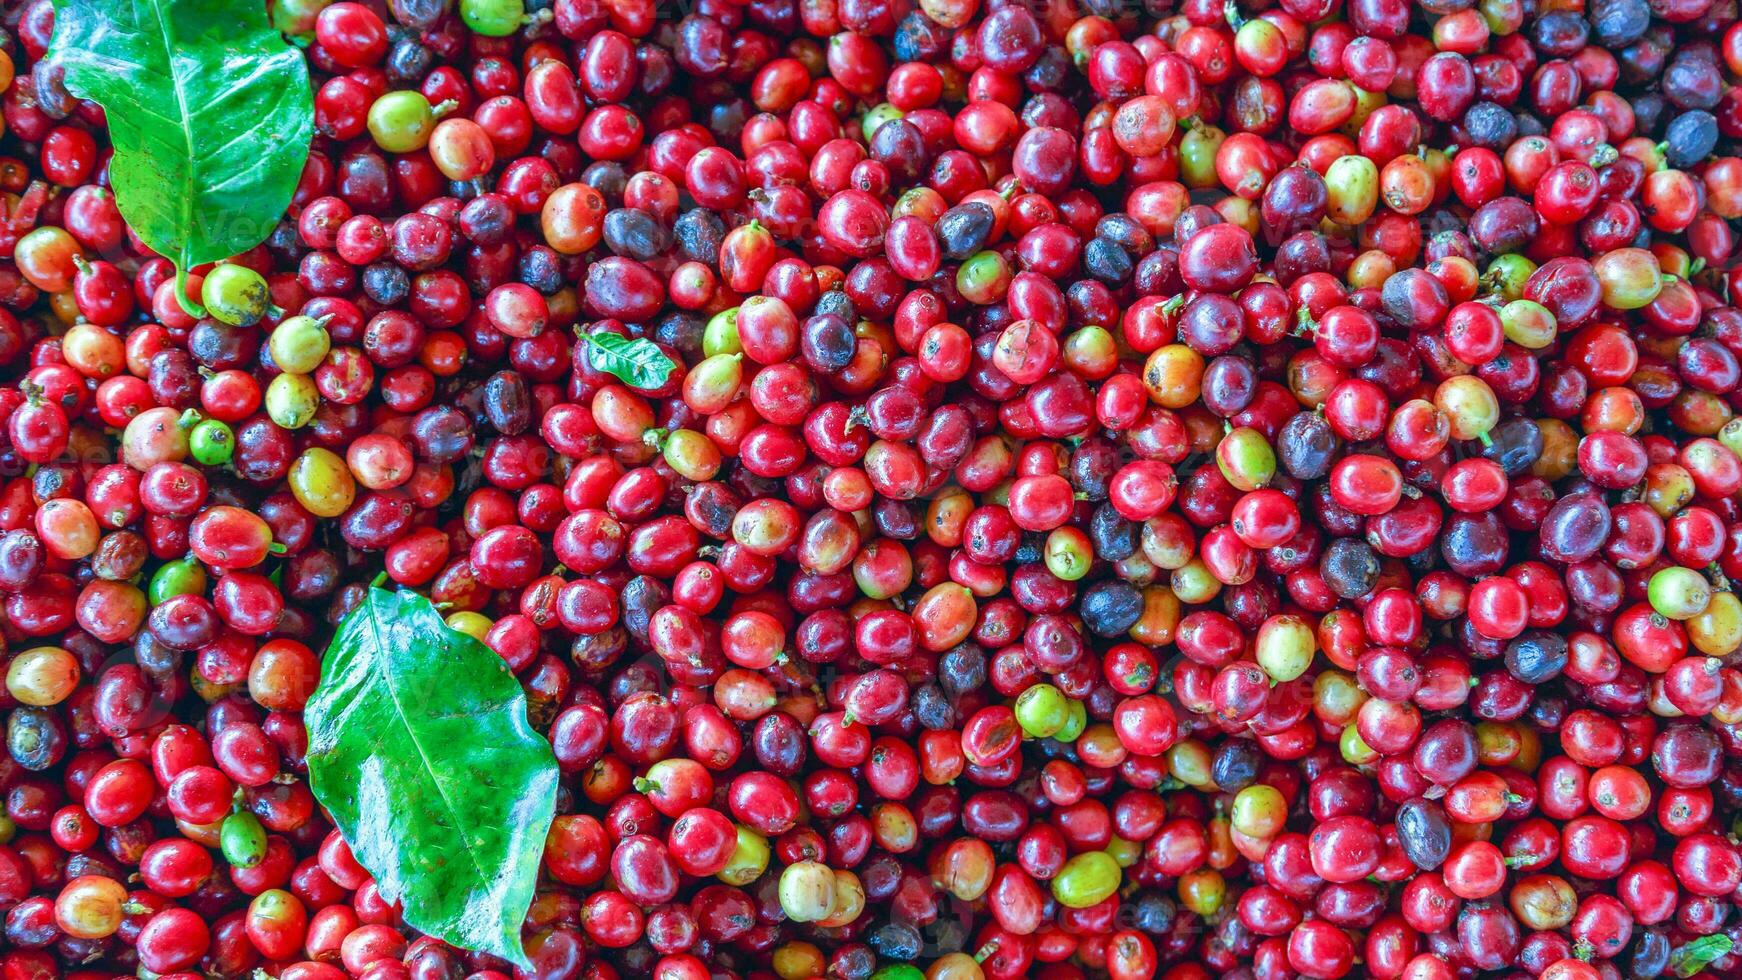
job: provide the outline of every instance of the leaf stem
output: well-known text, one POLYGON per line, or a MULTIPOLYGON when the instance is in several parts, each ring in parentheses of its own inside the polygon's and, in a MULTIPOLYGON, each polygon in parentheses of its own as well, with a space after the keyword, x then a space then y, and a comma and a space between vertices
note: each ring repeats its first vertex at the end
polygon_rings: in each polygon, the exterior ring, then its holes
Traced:
POLYGON ((203 318, 206 312, 202 305, 196 302, 188 295, 189 273, 185 263, 176 264, 176 273, 174 293, 183 311, 192 317, 203 318))

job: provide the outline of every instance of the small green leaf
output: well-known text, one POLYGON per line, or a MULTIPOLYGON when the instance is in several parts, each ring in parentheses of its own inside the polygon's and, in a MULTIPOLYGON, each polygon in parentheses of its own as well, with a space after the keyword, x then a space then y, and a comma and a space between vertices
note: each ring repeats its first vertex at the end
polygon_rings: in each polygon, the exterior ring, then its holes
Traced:
POLYGON ((180 295, 187 306, 185 278, 190 267, 236 255, 265 240, 282 217, 306 163, 313 131, 313 98, 305 58, 269 24, 265 5, 257 0, 55 0, 55 30, 48 58, 62 66, 67 90, 104 107, 114 153, 109 172, 121 214, 149 247, 176 262, 180 295))
POLYGON ((654 342, 644 339, 632 340, 608 331, 600 331, 587 336, 587 354, 589 364, 596 370, 609 374, 634 387, 650 391, 665 384, 677 366, 654 342))
POLYGON ((307 760, 311 788, 388 901, 402 902, 404 919, 415 928, 460 947, 494 954, 526 967, 520 932, 535 889, 545 838, 552 821, 559 773, 549 743, 529 726, 524 691, 499 656, 471 636, 450 628, 428 600, 414 592, 371 589, 360 606, 343 620, 324 656, 321 680, 305 711, 310 743, 307 760))
POLYGON ((1669 966, 1677 976, 1684 978, 1692 977, 1713 962, 1731 952, 1734 944, 1728 936, 1720 934, 1702 937, 1677 948, 1671 952, 1669 966))

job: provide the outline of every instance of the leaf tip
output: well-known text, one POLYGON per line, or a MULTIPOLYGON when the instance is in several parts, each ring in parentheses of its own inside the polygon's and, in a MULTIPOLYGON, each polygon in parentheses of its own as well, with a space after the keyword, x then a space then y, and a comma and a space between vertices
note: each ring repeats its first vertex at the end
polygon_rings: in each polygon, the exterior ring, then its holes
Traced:
POLYGON ((512 964, 520 969, 529 973, 533 971, 533 967, 530 957, 526 951, 518 927, 510 926, 504 932, 501 955, 512 964))

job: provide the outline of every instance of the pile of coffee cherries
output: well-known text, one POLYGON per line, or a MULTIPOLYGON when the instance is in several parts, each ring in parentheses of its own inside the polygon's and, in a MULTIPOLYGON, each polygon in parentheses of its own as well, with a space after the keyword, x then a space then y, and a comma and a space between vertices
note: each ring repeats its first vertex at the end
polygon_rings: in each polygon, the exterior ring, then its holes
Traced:
POLYGON ((289 212, 263 244, 185 282, 127 228, 109 184, 104 118, 46 63, 53 4, 7 5, 0 159, 0 602, 6 732, 0 760, 0 977, 139 978, 994 980, 1741 976, 1742 796, 1742 317, 1728 272, 1742 205, 1742 32, 1735 0, 1066 0, 458 0, 273 0, 274 22, 307 43, 318 135, 289 212), (511 666, 564 774, 525 936, 530 971, 420 935, 377 888, 309 792, 303 717, 332 629, 378 576, 428 597, 511 666), (634 339, 657 347, 634 365, 601 354, 634 339))

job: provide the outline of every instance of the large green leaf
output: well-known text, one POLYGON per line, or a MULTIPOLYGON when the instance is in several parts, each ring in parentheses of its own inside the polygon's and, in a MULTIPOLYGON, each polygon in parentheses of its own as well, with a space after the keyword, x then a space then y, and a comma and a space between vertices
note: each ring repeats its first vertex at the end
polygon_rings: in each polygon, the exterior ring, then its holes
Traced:
POLYGON ((463 948, 493 953, 525 966, 520 930, 534 892, 545 838, 553 818, 558 769, 549 743, 529 726, 523 689, 498 655, 471 636, 449 628, 428 600, 412 592, 371 589, 362 605, 344 619, 324 656, 321 680, 304 713, 309 732, 308 770, 311 788, 388 900, 402 902, 408 924, 463 948))
POLYGON ((230 257, 263 241, 283 216, 307 159, 313 128, 313 98, 305 58, 271 27, 261 0, 55 0, 56 26, 48 58, 64 66, 67 90, 104 106, 114 153, 109 171, 119 210, 148 246, 175 261, 182 277, 191 266, 230 257))

